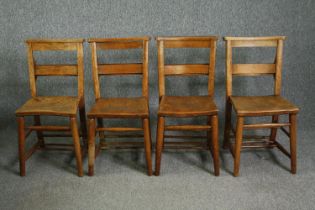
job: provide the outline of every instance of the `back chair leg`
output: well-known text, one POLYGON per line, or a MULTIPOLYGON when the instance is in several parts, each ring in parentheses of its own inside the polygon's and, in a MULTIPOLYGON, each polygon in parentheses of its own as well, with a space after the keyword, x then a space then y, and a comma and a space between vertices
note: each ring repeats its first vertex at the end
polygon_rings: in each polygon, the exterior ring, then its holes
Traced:
POLYGON ((159 117, 158 120, 157 130, 156 151, 155 175, 158 176, 159 176, 160 172, 161 159, 161 155, 163 147, 164 135, 164 125, 165 121, 164 117, 159 117))
POLYGON ((213 115, 211 118, 212 134, 211 138, 212 146, 212 151, 214 163, 214 168, 215 176, 219 176, 220 170, 219 155, 219 151, 218 134, 218 119, 217 115, 213 115))
MULTIPOLYGON (((100 145, 104 145, 105 143, 105 133, 103 131, 99 131, 99 133, 100 145)), ((97 121, 98 127, 104 127, 103 119, 101 118, 97 118, 97 121)))
MULTIPOLYGON (((276 140, 277 128, 271 128, 270 139, 270 141, 274 141, 276 140)), ((277 115, 273 115, 272 118, 272 123, 278 123, 279 119, 279 116, 277 115)))
POLYGON ((291 125, 290 126, 290 145, 291 163, 291 172, 292 174, 296 174, 297 167, 296 160, 297 162, 296 145, 296 114, 290 114, 289 116, 289 120, 291 125))
POLYGON ((26 160, 25 147, 25 124, 24 117, 19 117, 17 118, 18 124, 18 135, 19 153, 19 158, 20 172, 20 176, 25 176, 26 172, 25 165, 26 160))
POLYGON ((152 168, 151 151, 151 138, 150 133, 149 120, 150 119, 147 118, 143 119, 144 139, 145 149, 145 150, 147 166, 148 174, 150 177, 152 174, 152 168))
MULTIPOLYGON (((44 138, 43 136, 43 132, 41 131, 36 131, 38 141, 41 148, 44 148, 45 146, 44 138)), ((36 126, 40 126, 41 124, 40 117, 39 115, 35 115, 34 118, 34 122, 36 126)))
POLYGON ((75 117, 71 117, 70 119, 70 123, 72 134, 74 145, 75 154, 76 158, 77 166, 77 171, 79 177, 83 176, 82 159, 81 153, 80 140, 78 130, 77 122, 75 117))
POLYGON ((226 106, 225 121, 224 138, 223 147, 224 149, 228 149, 229 148, 230 140, 231 121, 232 108, 232 104, 228 101, 226 102, 226 106))
POLYGON ((88 149, 88 174, 89 176, 93 176, 94 175, 94 171, 95 153, 95 119, 93 118, 91 119, 89 119, 89 128, 88 149))
POLYGON ((87 133, 86 118, 86 114, 84 104, 82 105, 80 105, 79 109, 80 123, 80 127, 82 135, 83 143, 84 147, 87 149, 87 133))
POLYGON ((235 142, 234 166, 234 176, 238 176, 239 175, 240 159, 240 155, 242 143, 243 130, 244 118, 242 117, 237 117, 236 133, 235 142))

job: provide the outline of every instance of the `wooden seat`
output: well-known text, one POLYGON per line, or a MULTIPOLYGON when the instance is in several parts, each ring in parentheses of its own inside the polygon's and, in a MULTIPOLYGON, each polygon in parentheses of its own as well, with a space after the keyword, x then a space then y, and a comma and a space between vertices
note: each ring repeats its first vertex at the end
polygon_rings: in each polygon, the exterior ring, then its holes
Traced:
POLYGON ((211 96, 162 96, 162 97, 159 108, 158 115, 161 116, 176 116, 180 117, 180 116, 184 117, 195 116, 201 116, 217 114, 218 110, 211 96))
POLYGON ((88 114, 88 117, 97 117, 95 118, 102 117, 126 117, 130 118, 137 117, 144 118, 149 117, 149 114, 148 103, 145 97, 139 97, 137 98, 114 98, 104 99, 102 98, 97 100, 93 106, 88 114))
POLYGON ((214 76, 216 49, 216 43, 217 37, 208 36, 206 37, 157 37, 158 53, 159 85, 159 94, 160 100, 158 114, 157 141, 156 144, 156 162, 155 173, 158 177, 160 170, 162 150, 165 148, 178 148, 203 149, 210 150, 214 161, 214 172, 217 177, 219 174, 219 158, 218 135, 218 110, 213 100, 214 86, 214 76), (204 75, 208 77, 208 96, 165 96, 165 76, 184 76, 204 75), (166 65, 164 62, 164 48, 206 48, 210 49, 210 56, 208 64, 174 64, 166 65), (198 116, 206 116, 208 120, 206 125, 166 125, 165 119, 170 117, 174 118, 191 117, 196 117, 198 116), (204 136, 170 135, 165 134, 166 131, 192 131, 205 132, 208 134, 204 136), (206 139, 206 141, 163 141, 169 138, 176 138, 180 139, 185 138, 192 138, 206 139))
POLYGON ((148 91, 148 47, 149 37, 132 37, 130 38, 117 38, 95 39, 89 39, 92 52, 92 63, 94 86, 95 99, 96 101, 88 114, 89 124, 89 164, 89 174, 91 177, 94 173, 94 161, 101 149, 141 147, 145 147, 148 176, 152 176, 151 145, 151 141, 149 120, 148 91), (105 75, 137 75, 142 76, 142 97, 128 98, 101 98, 100 89, 99 77, 105 75), (98 50, 124 50, 127 49, 142 49, 143 57, 143 63, 101 64, 98 62, 97 53, 98 50), (142 127, 104 127, 103 122, 103 118, 139 118, 142 122, 142 127), (121 138, 131 137, 144 137, 144 144, 141 142, 108 142, 104 139, 113 138, 121 138), (95 149, 95 137, 96 131, 99 135, 100 139, 100 143, 95 149), (122 132, 134 133, 132 134, 119 134, 122 132), (96 119, 98 124, 96 127, 96 119), (143 134, 139 134, 139 132, 143 132, 143 134))
POLYGON ((75 116, 77 113, 79 103, 79 99, 75 97, 61 96, 53 96, 49 97, 35 97, 30 99, 21 107, 16 111, 16 115, 18 116, 35 115, 50 115, 71 116, 75 116))
POLYGON ((252 116, 250 115, 256 116, 263 115, 261 116, 269 115, 282 114, 297 113, 299 109, 281 96, 231 96, 230 99, 236 111, 238 116, 252 116))
POLYGON ((25 165, 26 161, 36 150, 49 149, 74 150, 76 158, 78 176, 83 176, 82 160, 80 140, 80 136, 77 123, 77 113, 79 110, 81 133, 84 145, 87 146, 87 133, 86 126, 83 84, 83 39, 73 39, 53 40, 55 39, 43 40, 38 39, 36 40, 27 40, 28 52, 29 75, 31 92, 32 98, 30 99, 16 111, 16 114, 18 123, 19 145, 20 175, 25 177, 25 165), (70 76, 77 77, 78 81, 78 96, 37 96, 36 81, 40 76, 70 76), (34 51, 75 51, 77 54, 77 64, 51 65, 37 65, 34 58, 34 51), (42 125, 39 117, 44 115, 65 117, 69 117, 70 122, 69 126, 47 125, 42 125), (73 144, 57 144, 45 143, 44 138, 47 137, 73 137, 73 144), (25 141, 26 139, 32 131, 36 131, 38 141, 27 151, 25 148, 25 141), (25 116, 34 116, 34 124, 30 126, 25 126, 25 116), (67 133, 55 134, 49 134, 45 132, 65 132, 67 133))
POLYGON ((226 92, 226 107, 224 144, 224 148, 229 148, 234 158, 234 176, 239 176, 240 158, 240 153, 242 148, 272 148, 276 147, 291 159, 291 173, 296 174, 296 116, 299 110, 296 106, 280 96, 281 90, 281 78, 283 50, 283 42, 286 37, 280 36, 274 37, 225 37, 226 45, 226 69, 227 73, 226 92), (259 75, 274 76, 274 95, 270 96, 232 96, 232 80, 234 76, 261 76, 259 75), (259 64, 234 64, 232 61, 232 49, 240 47, 246 48, 253 47, 272 47, 276 48, 275 63, 259 64), (276 136, 278 127, 290 138, 290 153, 276 140, 276 136), (244 117, 260 117, 263 116, 272 116, 272 123, 244 124, 244 117), (270 136, 255 136, 243 135, 243 131, 249 129, 270 129, 270 136), (235 111, 237 120, 235 130, 232 125, 231 119, 232 107, 235 111), (289 122, 279 122, 279 115, 289 115, 289 122), (230 141, 231 137, 235 139, 235 142, 230 141), (284 128, 289 126, 289 131, 284 128))

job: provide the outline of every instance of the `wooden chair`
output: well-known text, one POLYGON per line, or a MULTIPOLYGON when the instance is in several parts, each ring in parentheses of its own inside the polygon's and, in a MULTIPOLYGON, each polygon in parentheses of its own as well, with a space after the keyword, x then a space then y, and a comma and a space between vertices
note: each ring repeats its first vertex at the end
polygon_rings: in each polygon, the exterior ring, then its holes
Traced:
POLYGON ((155 173, 158 177, 160 173, 161 155, 164 145, 170 148, 193 148, 210 150, 214 160, 214 167, 215 175, 219 176, 219 157, 218 134, 218 110, 213 100, 214 94, 214 77, 216 50, 217 37, 211 36, 207 36, 205 37, 157 37, 158 53, 159 90, 159 101, 160 101, 158 113, 157 139, 156 146, 156 164, 155 173), (201 75, 208 76, 208 96, 165 96, 165 76, 181 76, 188 76, 201 75), (209 64, 179 64, 165 65, 164 60, 164 48, 210 48, 209 64), (208 120, 207 125, 165 125, 165 117, 175 118, 196 117, 198 116, 207 116, 208 120), (164 131, 202 131, 207 132, 207 136, 202 136, 164 135, 164 131), (164 141, 164 138, 189 138, 208 139, 207 142, 196 141, 188 142, 164 141))
POLYGON ((84 99, 83 50, 83 39, 65 39, 63 40, 28 40, 26 41, 28 48, 28 56, 29 74, 31 94, 32 98, 16 111, 16 113, 18 124, 19 148, 20 174, 21 176, 25 176, 25 162, 36 150, 49 149, 73 150, 73 146, 76 155, 77 169, 78 176, 83 176, 81 149, 77 121, 77 111, 79 110, 83 140, 85 143, 87 135, 86 127, 84 99), (75 76, 78 80, 78 96, 74 97, 68 96, 37 96, 36 79, 41 76, 75 76), (61 65, 37 65, 34 58, 33 53, 35 51, 76 51, 77 55, 77 64, 71 65, 67 64, 61 65), (65 117, 69 117, 70 121, 70 126, 45 125, 41 125, 40 116, 46 116, 44 115, 65 117), (44 142, 44 137, 69 137, 73 137, 73 144, 48 144, 44 142), (32 131, 36 131, 38 140, 37 143, 32 146, 30 150, 25 151, 25 141, 26 139, 32 131), (34 125, 30 126, 25 126, 25 116, 34 116, 34 125), (55 132, 63 131, 68 133, 62 134, 45 134, 44 131, 55 132))
POLYGON ((151 141, 149 120, 148 83, 148 43, 150 39, 149 37, 134 37, 132 38, 115 38, 93 39, 88 40, 90 44, 92 52, 92 63, 95 98, 95 103, 88 114, 89 126, 88 154, 89 158, 89 174, 91 177, 94 173, 94 161, 101 149, 120 148, 143 147, 143 142, 105 142, 105 138, 144 137, 144 144, 146 156, 148 175, 152 176, 151 149, 151 141), (137 75, 142 76, 142 97, 126 98, 101 98, 99 77, 106 75, 137 75), (97 50, 126 50, 129 49, 142 49, 143 55, 143 63, 103 64, 98 63, 97 54, 97 50), (142 119, 142 127, 105 127, 104 128, 102 118, 127 118, 142 119), (95 149, 95 137, 97 131, 100 137, 100 143, 95 149), (126 135, 121 135, 120 132, 131 132, 134 134, 126 135), (133 132, 143 132, 143 135, 135 133, 133 132), (104 132, 109 132, 112 134, 105 135, 104 132), (96 128, 96 124, 95 120, 97 120, 98 125, 96 128), (118 135, 113 135, 114 132, 118 135))
POLYGON ((296 174, 296 115, 299 110, 298 108, 280 96, 281 90, 281 76, 282 66, 283 44, 285 37, 281 36, 275 36, 273 37, 225 37, 226 45, 226 68, 227 72, 226 93, 226 114, 225 125, 224 148, 230 148, 232 154, 234 158, 234 176, 239 176, 240 154, 242 148, 272 148, 276 147, 291 159, 291 173, 296 174), (262 75, 270 75, 274 77, 274 95, 270 96, 233 96, 232 91, 232 80, 234 76, 260 76, 262 75), (238 48, 241 47, 275 47, 276 51, 275 62, 270 64, 233 64, 232 59, 232 48, 238 48), (276 140, 276 136, 278 127, 290 138, 290 153, 276 140), (244 124, 244 117, 260 117, 262 116, 272 116, 272 123, 244 124), (248 130, 250 129, 271 129, 270 136, 243 136, 243 130, 248 130), (236 129, 232 129, 231 118, 232 106, 236 113, 237 120, 236 125, 236 129), (289 123, 279 123, 279 115, 289 115, 289 123), (230 143, 230 131, 232 130, 235 143, 230 143), (251 141, 243 141, 243 139, 255 139, 251 141), (283 127, 289 127, 290 131, 288 131, 283 127))

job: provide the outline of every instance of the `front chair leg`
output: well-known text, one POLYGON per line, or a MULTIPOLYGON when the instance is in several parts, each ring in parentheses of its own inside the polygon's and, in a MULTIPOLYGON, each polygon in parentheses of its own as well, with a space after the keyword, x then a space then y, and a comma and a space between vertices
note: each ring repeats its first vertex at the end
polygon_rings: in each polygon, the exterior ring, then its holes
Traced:
POLYGON ((25 165, 26 160, 25 153, 25 124, 24 117, 19 117, 17 118, 18 124, 18 136, 19 154, 19 158, 20 172, 20 176, 25 176, 26 172, 25 165))
POLYGON ((289 120, 291 125, 290 126, 290 143, 291 165, 291 172, 292 174, 296 174, 297 162, 296 164, 297 159, 296 148, 296 114, 290 114, 289 116, 289 120))
POLYGON ((89 132, 88 145, 88 174, 89 176, 93 176, 94 175, 94 171, 95 153, 95 120, 96 119, 93 118, 89 119, 89 132))
POLYGON ((212 133, 211 137, 212 151, 214 163, 214 170, 215 176, 219 176, 220 170, 219 155, 219 151, 218 134, 218 119, 217 115, 213 115, 211 118, 211 125, 212 129, 211 135, 212 133))
POLYGON ((242 117, 237 117, 236 133, 235 142, 234 166, 234 175, 235 177, 239 175, 240 159, 240 155, 242 143, 243 130, 244 118, 242 117))
POLYGON ((78 129, 77 122, 75 117, 71 117, 70 119, 70 123, 72 134, 74 146, 75 153, 77 165, 77 173, 79 177, 83 176, 83 172, 82 161, 81 151, 79 135, 78 129))
POLYGON ((148 118, 147 118, 143 119, 143 120, 144 138, 145 150, 147 166, 148 174, 150 177, 152 174, 152 168, 151 151, 151 140, 150 131, 149 122, 148 118))
POLYGON ((161 159, 161 155, 163 147, 164 131, 164 125, 165 121, 164 117, 159 117, 158 120, 157 132, 156 149, 156 156, 155 175, 158 176, 159 176, 160 172, 161 159))

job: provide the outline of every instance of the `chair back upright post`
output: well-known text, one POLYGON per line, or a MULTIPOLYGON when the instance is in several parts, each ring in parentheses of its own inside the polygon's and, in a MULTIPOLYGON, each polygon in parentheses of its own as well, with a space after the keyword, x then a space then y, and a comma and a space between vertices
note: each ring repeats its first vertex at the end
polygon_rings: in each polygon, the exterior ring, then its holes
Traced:
POLYGON ((77 95, 80 101, 80 104, 84 103, 84 76, 83 45, 84 39, 57 39, 55 40, 51 39, 49 40, 26 40, 28 48, 27 49, 28 59, 30 87, 32 97, 37 97, 37 92, 36 81, 38 76, 74 76, 78 78, 78 93, 77 95), (37 65, 34 56, 34 51, 77 51, 77 63, 73 64, 43 65, 37 65))
POLYGON ((159 89, 159 100, 165 95, 165 76, 179 76, 183 75, 187 76, 200 75, 204 75, 208 76, 208 95, 213 97, 214 93, 215 64, 216 52, 216 47, 217 37, 213 36, 206 36, 202 37, 156 37, 158 48, 158 67, 159 89), (209 48, 210 52, 209 63, 203 64, 173 64, 167 65, 164 61, 164 48, 209 48))
POLYGON ((225 37, 226 45, 226 67, 227 71, 226 76, 226 99, 229 100, 229 97, 233 95, 232 84, 233 76, 251 76, 272 75, 274 78, 274 95, 278 96, 281 95, 281 77, 282 69, 283 47, 283 42, 286 38, 283 36, 275 36, 271 37, 225 37), (232 57, 232 48, 244 48, 246 47, 275 47, 276 49, 275 62, 267 64, 233 64, 232 57))
POLYGON ((142 75, 142 96, 148 100, 148 53, 148 43, 150 39, 149 37, 135 37, 131 38, 97 38, 89 39, 88 41, 90 44, 92 52, 92 66, 94 85, 95 99, 96 101, 101 98, 99 77, 105 75, 142 75), (127 50, 130 49, 142 49, 143 57, 141 63, 135 63, 113 64, 101 64, 98 62, 97 51, 100 50, 127 50))

